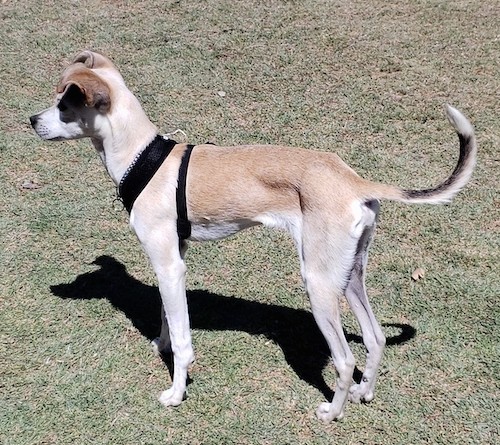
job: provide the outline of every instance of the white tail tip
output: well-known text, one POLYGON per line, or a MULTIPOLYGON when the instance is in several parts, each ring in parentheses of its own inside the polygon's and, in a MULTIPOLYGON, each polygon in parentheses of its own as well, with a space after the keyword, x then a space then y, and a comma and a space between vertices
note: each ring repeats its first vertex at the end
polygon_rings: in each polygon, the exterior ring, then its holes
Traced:
POLYGON ((462 135, 467 136, 471 136, 474 132, 473 127, 465 116, 459 111, 455 108, 450 105, 446 105, 446 111, 448 119, 457 132, 462 135))

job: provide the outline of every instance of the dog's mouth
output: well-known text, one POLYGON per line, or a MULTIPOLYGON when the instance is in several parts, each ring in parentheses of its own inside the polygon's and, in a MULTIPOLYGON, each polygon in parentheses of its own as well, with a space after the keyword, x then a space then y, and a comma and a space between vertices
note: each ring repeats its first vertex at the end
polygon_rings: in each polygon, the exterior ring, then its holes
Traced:
POLYGON ((35 131, 40 138, 46 141, 62 141, 66 139, 60 136, 50 137, 49 138, 49 134, 43 131, 37 131, 37 129, 35 129, 35 131))

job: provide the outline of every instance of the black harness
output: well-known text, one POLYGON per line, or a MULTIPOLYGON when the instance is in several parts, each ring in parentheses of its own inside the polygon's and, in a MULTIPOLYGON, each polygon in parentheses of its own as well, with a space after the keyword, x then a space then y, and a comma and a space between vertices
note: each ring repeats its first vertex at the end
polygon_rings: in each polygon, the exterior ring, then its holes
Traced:
MULTIPOLYGON (((157 135, 153 141, 136 157, 127 170, 121 180, 117 190, 118 198, 122 201, 125 208, 130 213, 136 199, 148 184, 177 143, 176 141, 157 135)), ((179 170, 178 183, 176 193, 177 215, 177 229, 180 240, 184 240, 190 237, 191 233, 191 224, 187 216, 186 191, 186 179, 189 160, 194 146, 189 144, 183 155, 179 170)))

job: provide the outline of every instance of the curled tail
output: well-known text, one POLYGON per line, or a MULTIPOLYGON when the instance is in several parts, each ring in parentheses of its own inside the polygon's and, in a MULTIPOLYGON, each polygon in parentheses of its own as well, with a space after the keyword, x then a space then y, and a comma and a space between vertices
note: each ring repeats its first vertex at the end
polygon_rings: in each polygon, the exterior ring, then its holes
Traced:
MULTIPOLYGON (((408 190, 382 184, 377 184, 372 191, 372 198, 393 200, 408 203, 416 203, 441 204, 450 202, 455 196, 467 183, 471 177, 476 163, 477 153, 477 147, 473 127, 466 117, 459 111, 447 104, 446 110, 448 119, 457 132, 460 144, 460 152, 457 164, 451 175, 444 181, 436 187, 422 190, 408 190)), ((371 183, 372 188, 375 184, 371 183)))

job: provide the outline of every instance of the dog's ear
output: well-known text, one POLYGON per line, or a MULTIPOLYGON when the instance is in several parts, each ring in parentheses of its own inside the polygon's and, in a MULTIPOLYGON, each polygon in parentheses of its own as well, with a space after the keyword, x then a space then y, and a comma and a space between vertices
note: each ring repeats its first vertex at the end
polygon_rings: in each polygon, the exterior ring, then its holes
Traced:
POLYGON ((83 63, 88 69, 103 68, 107 67, 110 68, 114 68, 113 63, 107 58, 101 54, 93 51, 85 50, 77 55, 73 60, 72 63, 83 63))
POLYGON ((65 82, 58 86, 59 92, 63 93, 61 101, 70 103, 74 106, 84 105, 88 107, 96 108, 101 113, 107 113, 110 109, 111 105, 110 90, 107 84, 95 74, 90 73, 80 73, 70 78, 65 82))

